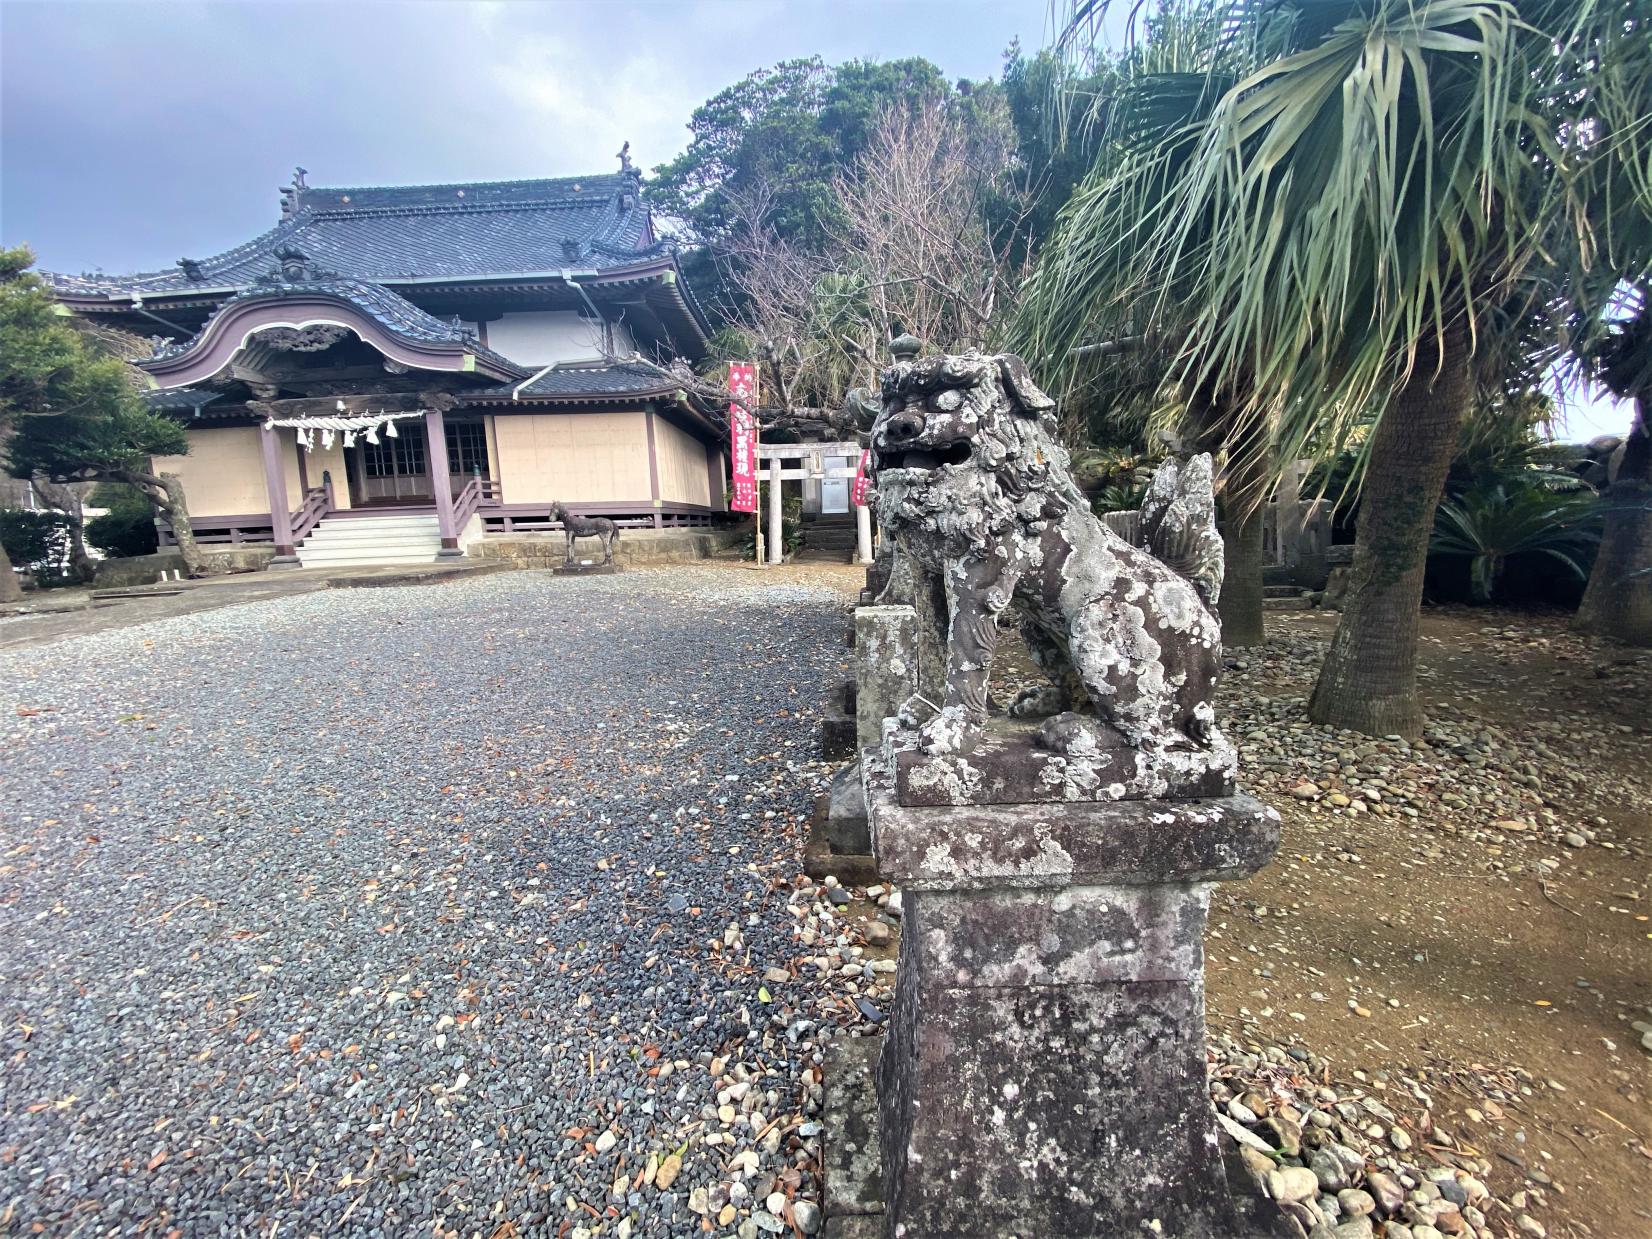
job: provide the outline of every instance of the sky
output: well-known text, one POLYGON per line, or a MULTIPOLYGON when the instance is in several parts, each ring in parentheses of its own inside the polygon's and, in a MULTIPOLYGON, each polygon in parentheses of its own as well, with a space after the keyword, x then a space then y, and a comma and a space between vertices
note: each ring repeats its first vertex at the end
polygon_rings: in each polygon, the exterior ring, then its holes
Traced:
MULTIPOLYGON (((924 55, 951 77, 994 78, 1013 39, 1033 49, 1047 42, 1050 0, 215 0, 199 3, 110 0, 0 0, 0 243, 29 243, 46 270, 122 272, 170 268, 179 257, 203 257, 246 241, 279 220, 277 188, 302 164, 312 185, 416 184, 576 175, 615 169, 622 142, 646 171, 685 147, 693 107, 754 69, 813 53, 830 62, 924 55)), ((1626 430, 1628 412, 1569 393, 1565 439, 1626 430)))

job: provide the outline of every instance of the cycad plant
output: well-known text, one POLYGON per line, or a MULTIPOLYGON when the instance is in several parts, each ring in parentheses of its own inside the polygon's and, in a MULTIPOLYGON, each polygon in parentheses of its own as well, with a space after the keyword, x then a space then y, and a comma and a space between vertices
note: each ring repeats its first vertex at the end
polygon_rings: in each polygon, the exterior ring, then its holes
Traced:
POLYGON ((1593 551, 1599 542, 1599 500, 1590 492, 1557 493, 1537 483, 1520 483, 1479 488, 1439 504, 1430 549, 1434 555, 1468 558, 1473 601, 1483 605, 1492 601, 1507 561, 1517 555, 1539 556, 1551 561, 1580 580, 1585 580, 1593 551))

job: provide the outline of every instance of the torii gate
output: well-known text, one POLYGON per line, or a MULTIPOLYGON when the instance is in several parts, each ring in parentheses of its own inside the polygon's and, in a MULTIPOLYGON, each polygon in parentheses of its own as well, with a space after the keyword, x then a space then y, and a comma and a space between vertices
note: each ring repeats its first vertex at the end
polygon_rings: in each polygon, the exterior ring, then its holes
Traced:
MULTIPOLYGON (((780 565, 784 559, 781 482, 785 480, 822 480, 830 478, 854 479, 856 467, 825 467, 823 458, 835 456, 858 462, 864 449, 860 444, 852 441, 793 444, 775 444, 760 442, 758 446, 759 474, 769 483, 767 547, 767 564, 780 565), (783 462, 798 462, 790 468, 783 462)), ((873 534, 870 510, 866 505, 855 506, 857 533, 857 562, 868 565, 873 562, 873 534)))

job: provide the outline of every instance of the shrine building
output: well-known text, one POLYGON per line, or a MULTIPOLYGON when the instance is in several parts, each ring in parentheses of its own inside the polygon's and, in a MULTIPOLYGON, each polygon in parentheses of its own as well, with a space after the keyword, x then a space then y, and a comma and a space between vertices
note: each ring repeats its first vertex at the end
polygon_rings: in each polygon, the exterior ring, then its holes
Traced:
POLYGON ((154 355, 134 363, 150 385, 150 404, 186 425, 190 453, 152 461, 182 479, 196 537, 204 543, 273 543, 277 562, 411 562, 453 554, 485 534, 551 528, 550 504, 644 528, 707 523, 725 509, 726 461, 722 430, 686 400, 665 365, 704 357, 709 330, 669 247, 656 238, 638 173, 622 153, 619 173, 543 180, 398 187, 311 188, 301 168, 282 193, 280 222, 262 235, 213 257, 181 260, 173 270, 120 276, 45 276, 67 310, 152 338, 154 355))

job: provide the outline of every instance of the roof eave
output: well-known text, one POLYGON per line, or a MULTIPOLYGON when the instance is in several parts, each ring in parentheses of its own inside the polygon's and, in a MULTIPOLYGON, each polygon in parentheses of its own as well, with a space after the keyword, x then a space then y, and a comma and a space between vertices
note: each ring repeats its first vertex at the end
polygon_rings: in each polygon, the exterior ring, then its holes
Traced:
POLYGON ((461 343, 423 340, 402 334, 338 296, 320 291, 301 295, 277 295, 249 298, 232 303, 214 316, 187 348, 173 354, 134 362, 137 368, 163 388, 190 386, 220 372, 244 346, 253 333, 275 327, 299 328, 320 324, 338 325, 351 331, 387 357, 415 369, 437 372, 474 374, 503 381, 523 378, 530 372, 494 354, 482 353, 461 343))

